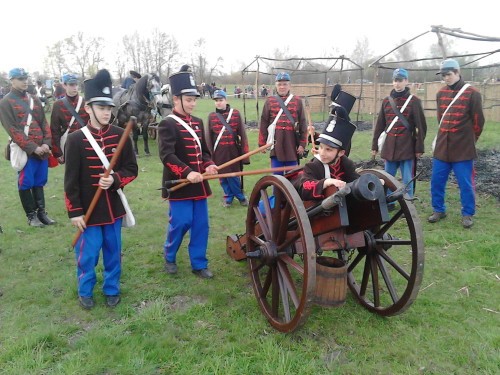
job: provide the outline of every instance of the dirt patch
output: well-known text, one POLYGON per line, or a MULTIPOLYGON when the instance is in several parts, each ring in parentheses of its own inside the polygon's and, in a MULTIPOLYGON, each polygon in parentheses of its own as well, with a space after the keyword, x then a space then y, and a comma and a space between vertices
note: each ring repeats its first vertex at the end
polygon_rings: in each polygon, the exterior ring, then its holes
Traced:
POLYGON ((206 303, 206 298, 199 296, 186 296, 179 295, 172 297, 172 302, 168 304, 170 309, 176 311, 183 311, 187 310, 190 306, 195 305, 195 304, 202 305, 206 303))
MULTIPOLYGON (((500 203, 500 150, 478 150, 478 158, 475 162, 476 180, 476 192, 495 197, 500 203)), ((430 181, 432 170, 432 157, 421 157, 417 163, 417 173, 420 173, 418 181, 430 181)), ((379 158, 375 160, 366 160, 356 163, 356 167, 366 169, 373 168, 384 169, 384 161, 379 158)), ((451 173, 449 182, 456 184, 456 179, 453 173, 451 173)))

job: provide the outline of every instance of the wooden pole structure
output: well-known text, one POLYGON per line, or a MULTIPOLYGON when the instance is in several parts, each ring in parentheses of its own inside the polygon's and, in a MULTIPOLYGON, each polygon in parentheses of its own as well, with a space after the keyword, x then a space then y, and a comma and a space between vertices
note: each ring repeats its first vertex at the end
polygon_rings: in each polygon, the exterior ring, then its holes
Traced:
MULTIPOLYGON (((372 122, 372 130, 374 130, 376 122, 378 116, 379 104, 379 91, 380 87, 379 80, 379 65, 378 63, 375 67, 373 84, 374 92, 374 98, 372 122)), ((381 151, 380 149, 379 152, 381 151)))
POLYGON ((259 75, 260 67, 259 60, 257 60, 257 69, 255 81, 255 94, 256 104, 257 124, 259 123, 259 117, 260 119, 259 112, 259 105, 258 101, 259 93, 259 89, 258 85, 259 79, 259 75))
MULTIPOLYGON (((105 170, 104 175, 105 178, 109 177, 110 173, 116 164, 119 157, 125 144, 128 139, 134 125, 137 121, 137 118, 135 116, 131 116, 127 124, 124 132, 121 137, 115 152, 110 162, 109 167, 105 170)), ((103 190, 99 185, 96 191, 87 211, 84 216, 84 220, 85 224, 87 224, 100 197, 103 190)), ((72 247, 74 247, 78 241, 82 232, 79 229, 78 232, 75 236, 72 242, 72 247)))
MULTIPOLYGON (((220 169, 222 169, 253 155, 259 152, 261 152, 272 146, 272 145, 273 144, 269 143, 245 154, 240 156, 225 163, 217 167, 220 169)), ((184 182, 168 190, 169 193, 177 190, 189 184, 190 184, 189 180, 188 182, 184 182)), ((206 171, 203 175, 203 176, 207 176, 206 171)))

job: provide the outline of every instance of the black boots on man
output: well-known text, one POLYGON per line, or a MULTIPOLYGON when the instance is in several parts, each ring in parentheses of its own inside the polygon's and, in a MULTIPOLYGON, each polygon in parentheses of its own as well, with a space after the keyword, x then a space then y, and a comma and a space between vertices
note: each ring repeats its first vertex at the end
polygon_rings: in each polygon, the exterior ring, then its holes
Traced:
POLYGON ((19 190, 19 194, 22 205, 28 219, 28 225, 36 227, 43 227, 44 225, 37 216, 37 211, 35 201, 31 189, 27 189, 25 190, 19 190))
POLYGON ((43 186, 32 187, 33 196, 37 207, 37 216, 40 221, 45 225, 53 225, 57 222, 47 216, 47 212, 45 210, 45 205, 44 190, 43 186))
POLYGON ((26 215, 28 219, 28 225, 36 227, 42 227, 46 225, 52 225, 56 223, 56 222, 48 217, 45 209, 45 205, 44 192, 43 187, 39 186, 31 189, 19 190, 19 194, 22 205, 25 211, 26 215))

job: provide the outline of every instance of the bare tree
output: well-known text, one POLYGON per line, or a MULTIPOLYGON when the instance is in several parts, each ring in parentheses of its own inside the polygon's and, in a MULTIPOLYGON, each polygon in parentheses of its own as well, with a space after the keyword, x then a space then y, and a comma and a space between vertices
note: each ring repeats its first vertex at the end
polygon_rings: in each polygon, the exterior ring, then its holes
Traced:
POLYGON ((65 39, 63 43, 64 48, 63 52, 68 62, 67 67, 69 71, 79 71, 79 72, 83 80, 87 75, 92 76, 99 70, 99 66, 104 60, 102 53, 104 46, 104 39, 100 37, 86 37, 82 32, 78 32, 77 34, 65 39))
POLYGON ((57 41, 54 45, 47 47, 47 55, 44 62, 45 70, 49 72, 53 77, 61 77, 64 71, 67 70, 67 66, 63 51, 63 41, 57 41))
POLYGON ((133 34, 124 36, 123 39, 124 48, 126 56, 128 56, 130 61, 132 65, 132 69, 136 70, 140 72, 142 68, 140 56, 141 39, 138 33, 136 32, 133 34))

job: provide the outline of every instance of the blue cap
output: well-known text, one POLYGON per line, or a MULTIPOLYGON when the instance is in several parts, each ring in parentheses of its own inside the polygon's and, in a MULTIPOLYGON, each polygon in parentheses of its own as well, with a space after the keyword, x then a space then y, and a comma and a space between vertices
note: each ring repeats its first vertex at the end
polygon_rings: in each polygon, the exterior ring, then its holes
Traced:
POLYGON ((408 74, 407 70, 406 70, 402 68, 398 68, 393 71, 393 79, 408 79, 408 74))
POLYGON ((460 69, 460 65, 459 64, 456 60, 452 59, 447 59, 441 62, 440 71, 437 72, 436 75, 440 74, 447 73, 455 69, 459 70, 460 69))
POLYGON ((11 70, 10 70, 8 74, 9 79, 17 78, 20 79, 28 78, 29 75, 28 74, 23 68, 15 68, 11 70))
POLYGON ((291 79, 289 74, 285 72, 281 72, 277 74, 275 81, 290 81, 291 79))
POLYGON ((227 99, 227 94, 222 90, 215 90, 213 94, 213 99, 227 99))
POLYGON ((62 81, 64 84, 77 83, 79 82, 77 75, 72 73, 68 73, 64 75, 63 74, 62 81))

